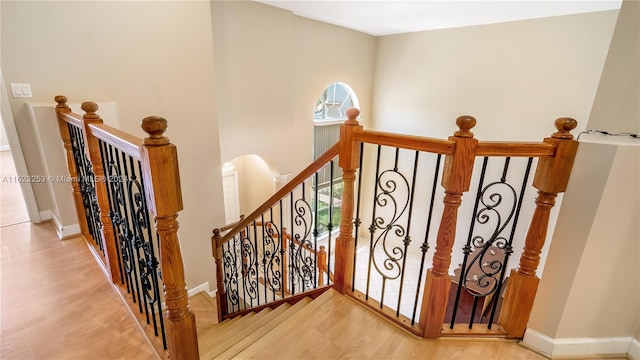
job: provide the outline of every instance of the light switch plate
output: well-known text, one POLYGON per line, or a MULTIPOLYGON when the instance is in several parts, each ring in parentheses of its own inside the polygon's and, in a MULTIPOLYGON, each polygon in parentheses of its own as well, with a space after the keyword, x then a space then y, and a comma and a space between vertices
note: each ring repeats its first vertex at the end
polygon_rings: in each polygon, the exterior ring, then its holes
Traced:
POLYGON ((14 98, 31 98, 32 96, 31 87, 30 89, 30 84, 20 83, 11 83, 12 94, 14 98))

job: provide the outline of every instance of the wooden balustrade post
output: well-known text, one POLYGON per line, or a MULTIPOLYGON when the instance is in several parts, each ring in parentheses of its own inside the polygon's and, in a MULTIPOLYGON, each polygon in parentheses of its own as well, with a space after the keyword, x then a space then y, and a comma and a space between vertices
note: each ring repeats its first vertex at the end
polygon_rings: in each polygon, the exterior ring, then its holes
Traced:
POLYGON ((541 250, 545 243, 550 213, 558 193, 565 191, 579 143, 575 141, 570 133, 577 125, 576 119, 568 118, 560 118, 555 121, 557 131, 549 138, 545 138, 544 143, 553 144, 556 148, 554 156, 540 158, 532 185, 538 189, 538 195, 535 201, 536 205, 526 237, 524 249, 520 258, 519 267, 511 272, 498 322, 506 332, 508 338, 523 338, 530 315, 540 279, 536 275, 536 271, 539 264, 541 250))
POLYGON ((87 153, 94 173, 96 198, 99 208, 100 213, 101 229, 105 258, 112 283, 120 283, 122 275, 118 263, 118 248, 112 223, 109 213, 111 209, 110 206, 106 178, 104 171, 99 141, 92 133, 88 125, 93 124, 101 124, 104 122, 96 112, 99 106, 93 102, 82 102, 81 109, 86 112, 83 116, 83 131, 87 153))
POLYGON ((341 293, 351 289, 352 283, 354 249, 353 223, 354 203, 354 194, 355 172, 359 165, 360 153, 360 147, 354 139, 354 133, 363 129, 356 119, 360 113, 358 109, 354 108, 349 108, 346 113, 349 119, 341 126, 340 132, 339 151, 339 165, 343 171, 343 190, 341 204, 341 211, 340 230, 339 235, 336 240, 335 261, 334 288, 341 293))
MULTIPOLYGON (((325 280, 324 275, 325 269, 328 270, 327 259, 327 255, 326 251, 325 246, 320 246, 319 250, 317 253, 317 265, 316 263, 318 270, 318 286, 324 286, 325 284, 325 280)), ((327 274, 328 276, 328 272, 327 270, 327 274)))
POLYGON ((437 235, 436 246, 433 262, 433 267, 427 271, 426 281, 420 316, 420 324, 423 330, 423 336, 432 338, 441 336, 451 283, 449 272, 452 248, 455 240, 457 215, 463 193, 469 190, 475 156, 475 152, 478 142, 470 131, 476 124, 475 118, 468 116, 461 116, 457 118, 456 123, 459 128, 449 140, 455 142, 454 154, 446 156, 441 184, 445 190, 443 213, 437 235))
POLYGON ((143 180, 149 185, 146 189, 146 197, 149 208, 155 217, 155 224, 160 240, 161 267, 165 298, 166 308, 164 315, 166 327, 167 348, 171 359, 199 359, 197 336, 195 318, 189 307, 189 301, 186 287, 183 261, 181 253, 178 235, 179 224, 177 219, 179 211, 183 209, 176 147, 163 135, 167 128, 167 122, 163 117, 151 116, 142 120, 141 128, 150 136, 145 138, 140 150, 143 180))
POLYGON ((71 109, 67 104, 68 98, 60 95, 55 97, 55 101, 57 102, 56 111, 58 122, 58 126, 65 151, 67 160, 67 165, 70 177, 72 188, 72 193, 76 210, 76 214, 81 233, 87 240, 90 235, 89 231, 79 183, 78 180, 78 173, 74 157, 68 124, 62 119, 63 114, 71 113, 71 109))
MULTIPOLYGON (((218 322, 220 323, 224 320, 224 316, 228 314, 226 298, 226 294, 224 286, 223 259, 223 253, 222 246, 219 242, 221 238, 220 229, 214 229, 211 241, 213 256, 215 260, 216 270, 216 301, 218 312, 218 322)), ((243 272, 244 270, 244 263, 243 265, 243 272)))

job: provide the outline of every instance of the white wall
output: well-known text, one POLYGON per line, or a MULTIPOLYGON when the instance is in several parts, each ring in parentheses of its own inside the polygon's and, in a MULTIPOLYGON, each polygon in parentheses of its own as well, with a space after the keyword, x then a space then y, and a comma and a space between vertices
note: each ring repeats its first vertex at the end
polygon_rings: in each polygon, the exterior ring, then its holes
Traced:
MULTIPOLYGON (((145 136, 138 125, 143 117, 159 114, 169 120, 169 128, 166 134, 178 148, 185 211, 179 215, 181 245, 184 256, 188 288, 207 282, 215 284, 214 268, 210 246, 211 228, 224 222, 216 102, 214 91, 213 41, 209 3, 198 1, 150 2, 93 2, 51 1, 17 2, 1 1, 2 55, 1 60, 5 83, 30 83, 33 94, 31 101, 52 103, 55 95, 66 95, 71 102, 111 100, 117 102, 121 128, 138 136, 145 136)), ((40 158, 34 148, 34 131, 28 124, 24 102, 19 99, 11 99, 11 105, 30 173, 40 175, 43 171, 40 158)), ((41 191, 34 186, 39 209, 51 209, 46 190, 41 191)))
POLYGON ((240 204, 240 214, 248 215, 258 207, 274 193, 274 176, 276 175, 260 157, 254 154, 250 154, 241 156, 232 160, 231 162, 238 174, 238 185, 240 204))
MULTIPOLYGON (((631 341, 632 336, 638 339, 638 326, 640 318, 640 270, 638 260, 640 256, 640 192, 638 186, 640 182, 640 140, 627 137, 583 135, 573 171, 562 206, 547 265, 556 276, 542 278, 532 313, 525 342, 552 355, 579 355, 595 349, 600 353, 625 353, 624 342, 631 353, 640 354, 640 345, 631 341)), ((640 81, 638 75, 638 57, 640 42, 640 3, 625 0, 622 5, 589 122, 588 127, 617 132, 638 132, 639 121, 640 81)))
POLYGON ((3 124, 1 120, 0 122, 2 124, 0 128, 0 151, 5 151, 10 150, 9 142, 6 133, 4 126, 4 122, 3 124))
POLYGON ((354 31, 294 16, 291 12, 258 3, 245 1, 229 2, 212 2, 212 14, 216 55, 216 72, 219 76, 216 83, 221 140, 221 153, 224 162, 245 154, 257 154, 265 160, 273 171, 280 173, 296 173, 312 161, 313 142, 313 112, 318 98, 331 82, 340 81, 348 83, 357 93, 365 118, 369 113, 373 71, 374 37, 354 31))
POLYGON ((478 123, 473 131, 479 140, 540 140, 554 131, 553 122, 558 117, 569 116, 579 120, 578 131, 586 126, 618 12, 608 11, 594 13, 547 18, 471 27, 430 31, 379 37, 377 46, 373 116, 375 129, 435 137, 447 137, 456 130, 455 122, 456 116, 468 114, 476 117, 478 123))

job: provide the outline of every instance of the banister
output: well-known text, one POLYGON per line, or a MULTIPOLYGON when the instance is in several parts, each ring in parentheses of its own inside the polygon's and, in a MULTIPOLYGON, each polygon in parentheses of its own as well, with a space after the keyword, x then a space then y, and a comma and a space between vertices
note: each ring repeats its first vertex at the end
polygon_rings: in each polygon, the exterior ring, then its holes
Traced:
POLYGON ((390 133, 368 130, 363 130, 361 131, 354 132, 354 140, 366 143, 396 147, 406 149, 437 153, 445 155, 452 155, 456 144, 452 141, 411 135, 390 133))
POLYGON ((178 236, 178 212, 183 208, 176 147, 164 135, 167 125, 167 120, 154 116, 142 120, 142 128, 149 136, 143 140, 104 124, 97 113, 98 107, 94 102, 82 102, 83 116, 72 113, 65 96, 55 96, 58 125, 66 155, 74 198, 81 229, 88 242, 90 234, 97 234, 103 246, 93 252, 99 262, 106 264, 103 268, 121 297, 130 306, 139 310, 130 312, 139 322, 158 355, 164 358, 168 355, 172 359, 198 359, 198 346, 194 315, 189 309, 183 263, 178 236), (124 260, 140 270, 139 274, 124 271, 124 260), (136 239, 135 243, 123 237, 126 232, 136 239), (164 285, 164 301, 159 301, 162 285, 164 285), (156 244, 160 247, 158 260, 154 248, 156 244), (131 256, 125 260, 125 251, 131 256), (156 221, 153 227, 150 216, 156 221))
POLYGON ((318 171, 328 162, 338 154, 340 144, 336 143, 317 159, 313 162, 273 195, 254 211, 247 216, 236 225, 227 234, 215 240, 219 245, 223 244, 233 238, 233 236, 243 228, 250 224, 256 218, 278 201, 296 188, 301 183, 314 173, 318 171))
MULTIPOLYGON (((78 114, 71 112, 65 112, 63 113, 59 113, 60 119, 66 122, 78 127, 82 127, 82 116, 78 114)), ((59 100, 59 104, 65 104, 66 106, 66 98, 64 98, 64 103, 60 97, 59 100)))
POLYGON ((88 126, 93 136, 107 143, 115 146, 137 160, 140 160, 140 148, 143 143, 142 139, 102 123, 100 124, 91 124, 88 126))
POLYGON ((219 228, 220 231, 226 231, 233 228, 234 227, 241 221, 246 217, 244 215, 240 215, 240 219, 239 220, 228 224, 219 228))
POLYGON ((553 144, 545 143, 510 142, 502 142, 480 141, 477 146, 476 151, 476 156, 487 156, 520 157, 545 157, 554 155, 556 148, 553 144))

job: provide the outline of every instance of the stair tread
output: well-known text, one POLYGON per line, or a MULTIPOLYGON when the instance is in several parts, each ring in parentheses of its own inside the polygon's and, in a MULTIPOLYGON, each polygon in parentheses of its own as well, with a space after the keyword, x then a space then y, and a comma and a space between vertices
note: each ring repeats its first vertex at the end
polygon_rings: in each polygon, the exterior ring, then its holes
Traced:
MULTIPOLYGON (((200 348, 201 359, 212 359, 244 339, 251 336, 255 331, 270 323, 275 319, 292 307, 290 304, 286 303, 281 305, 277 308, 270 311, 260 318, 254 317, 248 326, 238 329, 234 332, 229 332, 229 336, 225 338, 217 338, 213 345, 207 348, 201 347, 200 348)), ((265 309, 259 313, 265 313, 265 309)))
MULTIPOLYGON (((315 313, 326 303, 339 294, 333 289, 329 289, 317 298, 305 305, 301 306, 299 310, 289 317, 283 322, 278 323, 275 327, 264 333, 260 338, 256 339, 249 347, 235 346, 221 354, 217 358, 222 359, 226 359, 234 357, 243 358, 248 358, 257 356, 261 357, 262 355, 258 349, 263 348, 269 348, 273 338, 280 339, 287 335, 294 333, 295 328, 302 322, 306 322, 309 317, 315 313)), ((297 333, 296 335, 296 343, 298 343, 297 333)), ((277 357, 278 353, 273 355, 277 357)), ((345 298, 341 296, 337 298, 345 298)))
POLYGON ((248 321, 256 315, 256 313, 252 312, 238 317, 236 317, 214 326, 198 335, 199 343, 199 347, 207 348, 214 345, 218 342, 221 337, 228 336, 224 334, 232 333, 236 329, 243 326, 248 321))
MULTIPOLYGON (((229 348, 222 353, 215 355, 215 359, 230 359, 249 346, 266 334, 307 306, 313 300, 308 297, 302 299, 288 309, 283 313, 279 315, 268 323, 259 328, 254 330, 252 333, 229 348)), ((210 359, 213 357, 203 358, 201 359, 210 359)))

